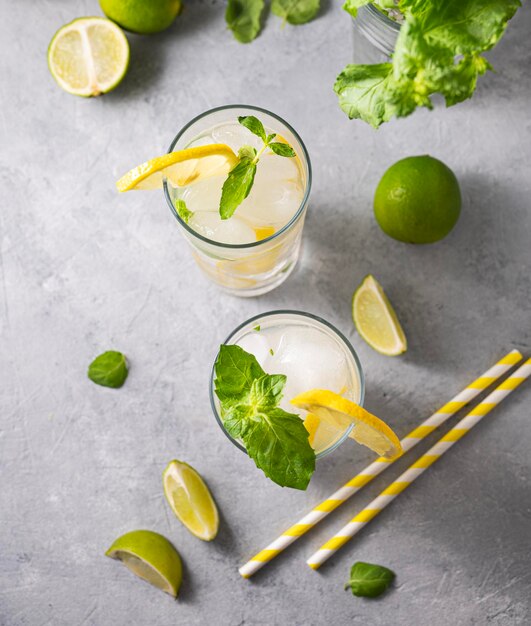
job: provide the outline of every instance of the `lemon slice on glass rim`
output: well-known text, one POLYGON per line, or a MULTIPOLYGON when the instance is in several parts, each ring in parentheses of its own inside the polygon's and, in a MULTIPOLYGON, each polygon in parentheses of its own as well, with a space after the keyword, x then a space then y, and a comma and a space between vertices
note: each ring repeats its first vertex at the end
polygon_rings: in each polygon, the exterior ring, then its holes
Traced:
POLYGON ((392 429, 384 422, 355 403, 329 390, 314 389, 298 395, 289 402, 297 407, 303 409, 316 416, 321 420, 340 430, 344 430, 354 424, 349 436, 359 443, 371 449, 381 456, 390 459, 398 458, 402 453, 400 441, 392 429))
POLYGON ((168 179, 173 186, 184 187, 209 177, 227 174, 238 162, 238 157, 229 146, 222 144, 210 144, 176 151, 152 159, 132 169, 119 179, 116 184, 118 190, 122 192, 133 190, 150 190, 162 188, 164 179, 168 179))

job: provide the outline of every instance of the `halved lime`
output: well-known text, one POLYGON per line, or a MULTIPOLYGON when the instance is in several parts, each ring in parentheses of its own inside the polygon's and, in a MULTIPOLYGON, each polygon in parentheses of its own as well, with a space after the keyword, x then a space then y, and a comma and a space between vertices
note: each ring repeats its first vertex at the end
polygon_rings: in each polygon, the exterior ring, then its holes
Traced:
POLYGON ((48 50, 48 66, 53 77, 62 88, 69 93, 85 97, 96 96, 112 90, 119 84, 125 75, 129 62, 129 44, 122 30, 108 19, 96 17, 78 18, 60 28, 51 40, 48 50))
POLYGON ((354 323, 360 335, 372 348, 385 355, 394 356, 404 353, 407 349, 407 340, 396 314, 381 286, 372 275, 367 275, 353 295, 352 311, 354 323))
POLYGON ((219 515, 216 505, 208 488, 203 480, 196 470, 186 463, 174 459, 168 465, 163 474, 163 482, 164 492, 170 506, 177 517, 193 535, 205 541, 211 541, 216 537, 219 526, 219 515))
POLYGON ((125 566, 135 574, 156 587, 173 596, 177 597, 182 580, 182 565, 180 557, 176 549, 166 538, 159 534, 148 530, 136 530, 127 533, 116 539, 105 554, 111 558, 122 561, 125 566))

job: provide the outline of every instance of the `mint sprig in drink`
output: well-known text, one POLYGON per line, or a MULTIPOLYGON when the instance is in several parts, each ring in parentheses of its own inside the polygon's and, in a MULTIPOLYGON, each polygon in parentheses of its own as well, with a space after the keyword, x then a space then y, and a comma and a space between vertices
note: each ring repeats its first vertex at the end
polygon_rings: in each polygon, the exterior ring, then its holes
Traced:
POLYGON ((273 114, 253 107, 231 106, 210 111, 195 119, 181 131, 172 144, 170 151, 212 144, 226 144, 239 156, 239 162, 228 175, 210 176, 184 187, 173 186, 168 180, 164 185, 166 197, 191 247, 195 259, 202 271, 223 289, 235 295, 251 296, 266 293, 283 282, 293 269, 297 260, 311 181, 310 162, 302 140, 288 124, 273 114))
POLYGON ((213 369, 211 384, 211 397, 214 414, 225 433, 237 447, 248 453, 255 463, 271 480, 283 486, 305 489, 314 470, 313 460, 333 451, 350 433, 351 427, 341 430, 321 420, 311 439, 303 426, 307 420, 307 413, 291 404, 291 399, 310 389, 329 389, 358 404, 362 404, 364 391, 363 374, 355 352, 346 338, 329 323, 310 314, 294 311, 274 311, 251 319, 236 329, 223 344, 213 369))

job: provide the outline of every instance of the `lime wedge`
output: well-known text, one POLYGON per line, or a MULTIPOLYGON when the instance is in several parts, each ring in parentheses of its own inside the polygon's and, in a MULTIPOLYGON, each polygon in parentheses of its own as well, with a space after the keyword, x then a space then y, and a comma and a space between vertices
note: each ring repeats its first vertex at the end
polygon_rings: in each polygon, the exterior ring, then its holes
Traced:
POLYGON ((166 538, 159 534, 148 530, 136 530, 125 534, 115 540, 105 554, 111 558, 122 561, 125 566, 136 575, 158 588, 176 598, 182 581, 182 566, 180 557, 176 549, 166 538))
POLYGON ((48 65, 52 75, 61 88, 69 93, 85 97, 96 96, 112 90, 121 82, 127 70, 129 62, 129 44, 124 34, 118 26, 106 18, 88 17, 77 19, 65 25, 58 30, 50 42, 48 50, 48 65))
POLYGON ((219 526, 219 517, 217 507, 207 486, 196 470, 186 463, 174 459, 168 465, 163 474, 163 480, 164 492, 170 506, 177 517, 193 535, 205 541, 211 541, 216 537, 219 526))
POLYGON ((372 275, 367 275, 354 294, 352 306, 354 323, 361 337, 375 350, 385 355, 394 356, 404 353, 407 349, 407 342, 406 337, 394 310, 381 286, 372 275))

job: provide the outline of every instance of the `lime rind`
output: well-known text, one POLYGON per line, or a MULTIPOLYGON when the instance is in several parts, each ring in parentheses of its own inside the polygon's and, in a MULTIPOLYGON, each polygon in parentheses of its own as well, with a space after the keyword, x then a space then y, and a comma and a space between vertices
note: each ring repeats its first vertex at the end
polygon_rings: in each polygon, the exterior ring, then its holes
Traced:
POLYGON ((77 18, 61 27, 53 36, 47 51, 47 62, 50 73, 59 86, 68 93, 82 97, 92 97, 110 92, 120 84, 128 70, 130 59, 130 50, 128 41, 122 30, 112 21, 102 17, 93 16, 77 18), (93 62, 93 58, 88 58, 87 63, 91 64, 88 74, 92 74, 92 80, 88 80, 86 86, 82 88, 74 88, 68 81, 61 77, 53 58, 57 44, 61 37, 72 31, 78 31, 81 37, 87 37, 86 30, 89 26, 95 24, 102 24, 116 35, 117 41, 121 44, 123 56, 120 60, 120 67, 111 80, 100 83, 95 80, 93 62))
POLYGON ((111 546, 104 554, 110 558, 121 561, 132 573, 172 596, 177 597, 182 581, 182 563, 179 554, 175 548, 166 538, 159 534, 148 530, 137 530, 126 533, 115 540, 111 546))
POLYGON ((387 356, 397 356, 407 351, 407 339, 394 309, 380 284, 370 273, 365 277, 360 285, 353 294, 352 305, 352 311, 353 319, 356 329, 365 342, 376 351, 387 356), (386 326, 385 331, 390 331, 394 338, 394 344, 384 346, 374 335, 368 332, 368 326, 374 324, 366 323, 369 321, 360 319, 362 315, 358 311, 361 298, 367 292, 371 292, 375 297, 375 303, 380 304, 380 312, 384 315, 386 326))

